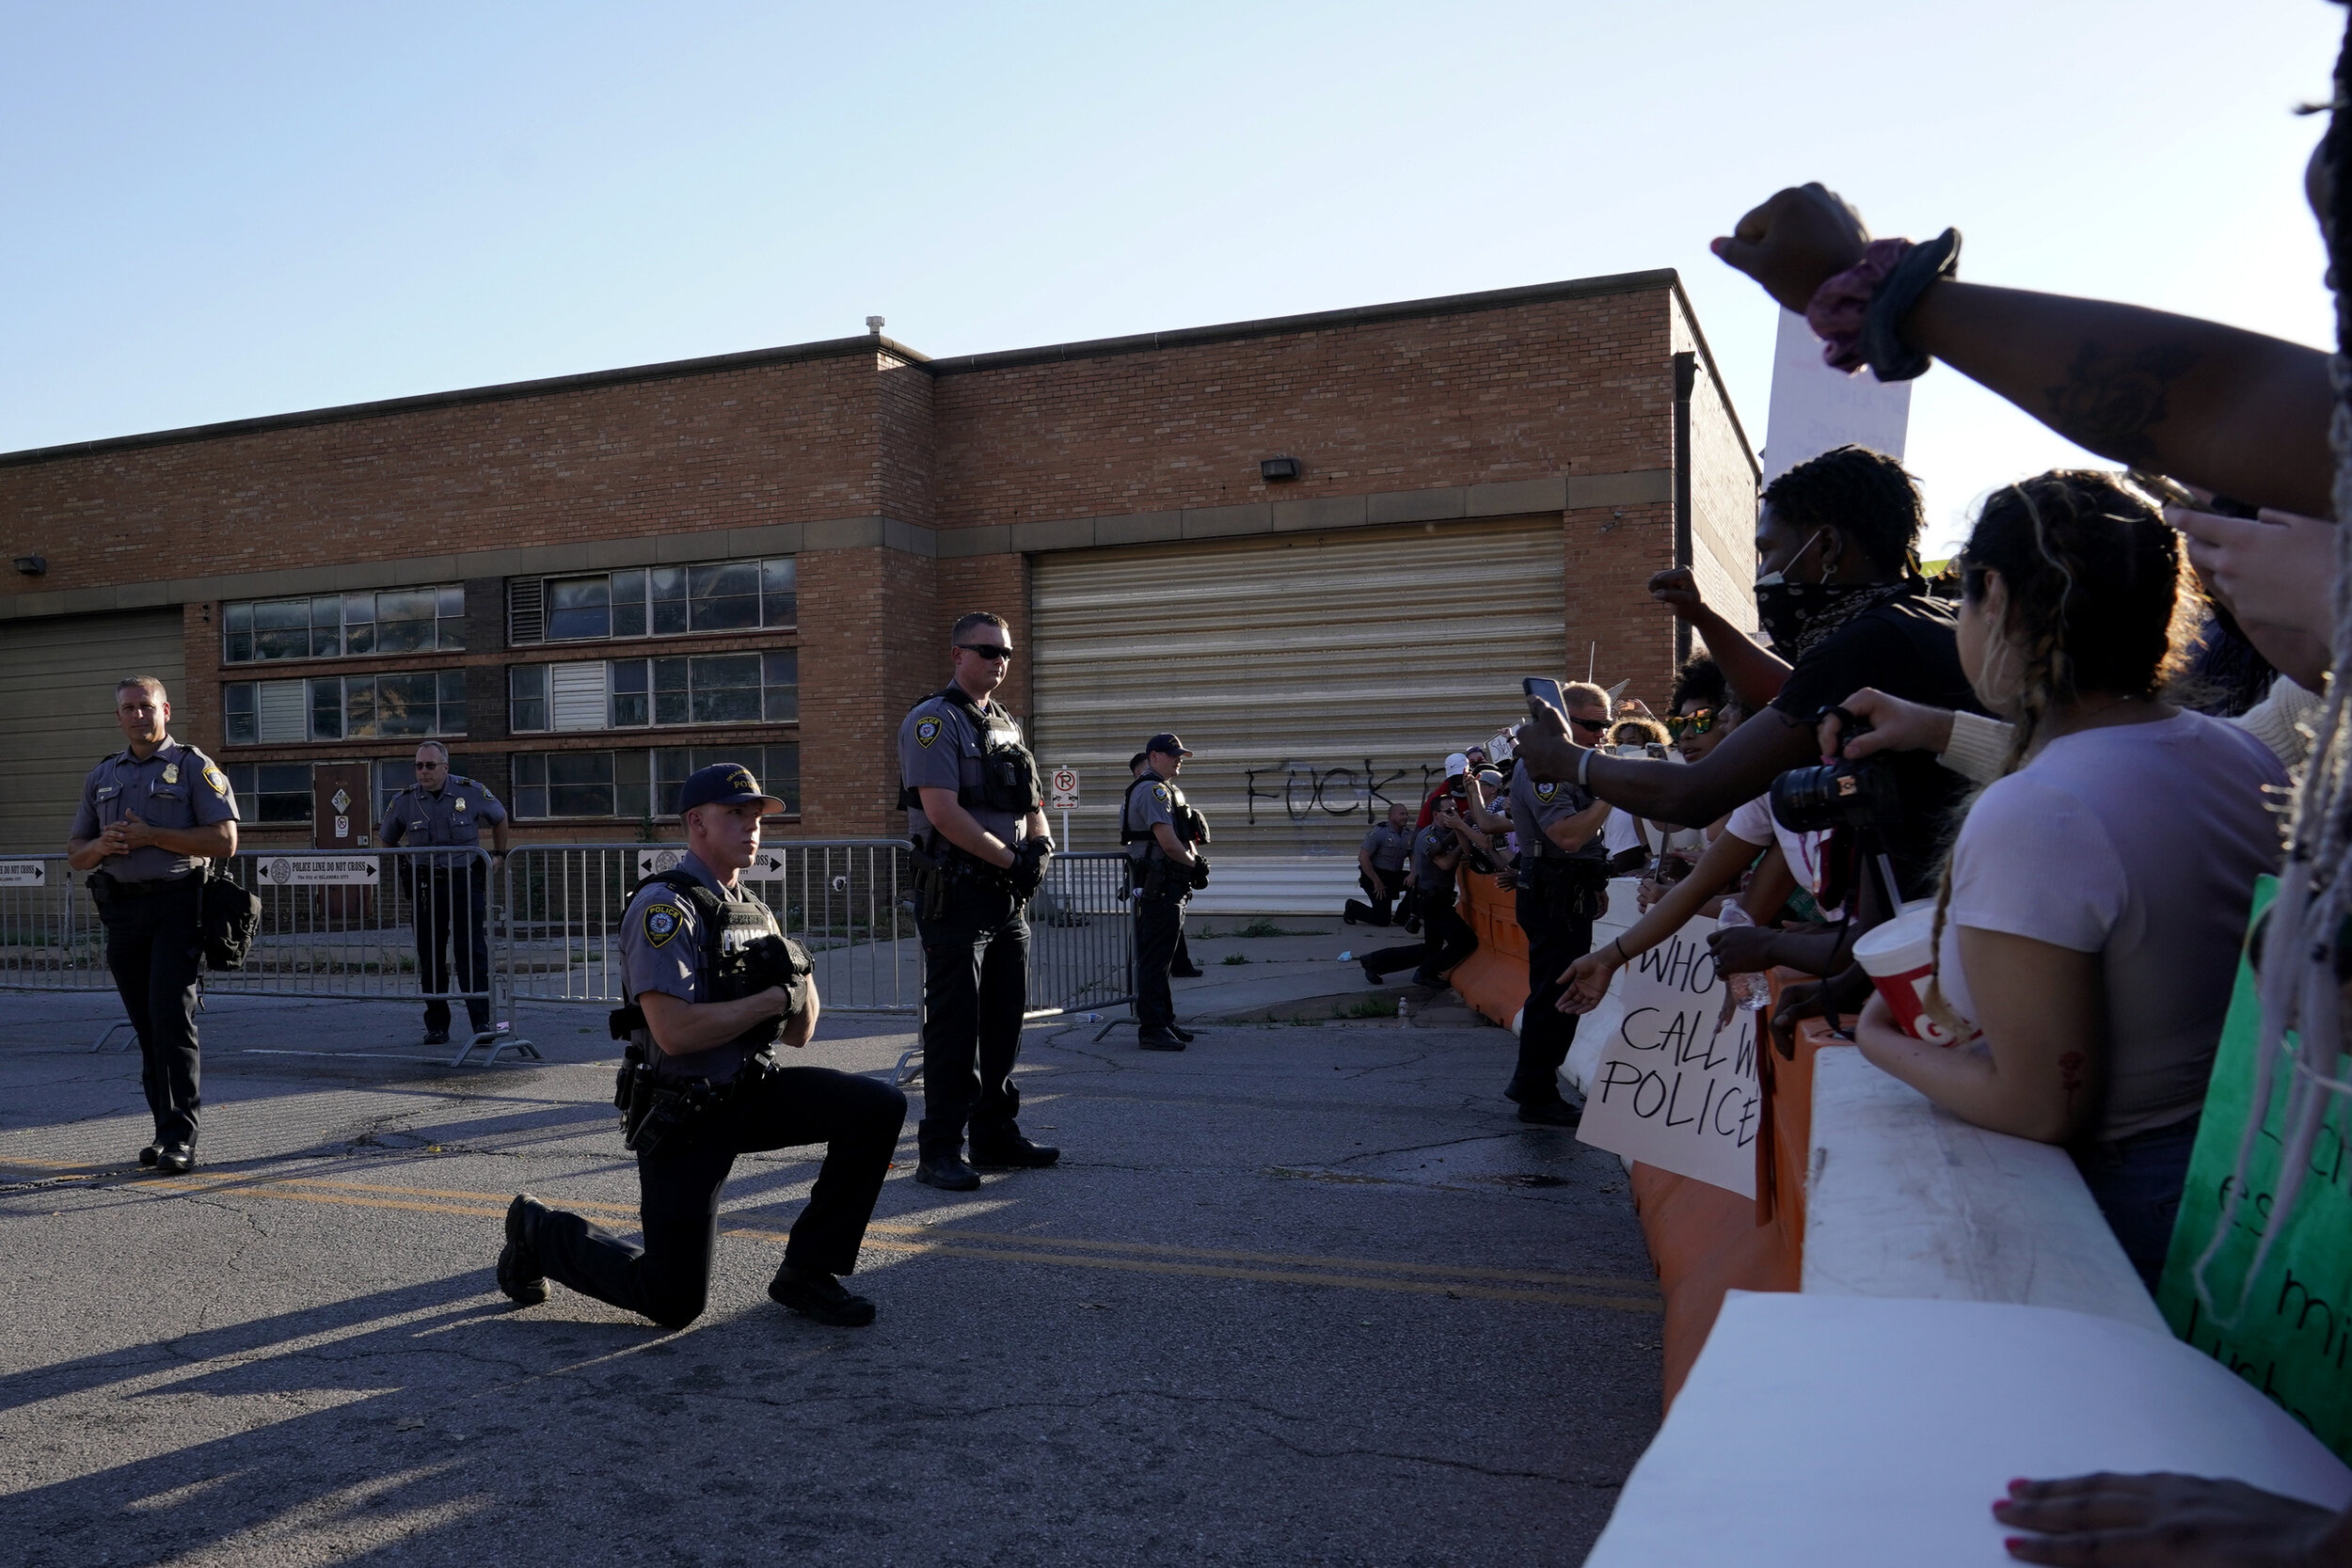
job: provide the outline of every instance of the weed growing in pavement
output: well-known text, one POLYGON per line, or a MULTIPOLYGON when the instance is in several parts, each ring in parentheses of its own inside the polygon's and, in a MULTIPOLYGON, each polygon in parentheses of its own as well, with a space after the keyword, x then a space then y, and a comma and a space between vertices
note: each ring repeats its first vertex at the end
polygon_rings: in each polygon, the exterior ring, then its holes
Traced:
POLYGON ((1396 1018, 1395 1003, 1378 996, 1365 996, 1358 999, 1345 1009, 1334 1008, 1334 1017, 1356 1019, 1396 1018))
POLYGON ((1251 959, 1246 955, 1237 952, 1226 955, 1219 962, 1226 965, 1240 965, 1251 963, 1251 959))
POLYGON ((1269 918, 1261 916, 1222 935, 1236 938, 1267 938, 1295 935, 1314 935, 1323 933, 1305 930, 1295 930, 1281 927, 1269 918))

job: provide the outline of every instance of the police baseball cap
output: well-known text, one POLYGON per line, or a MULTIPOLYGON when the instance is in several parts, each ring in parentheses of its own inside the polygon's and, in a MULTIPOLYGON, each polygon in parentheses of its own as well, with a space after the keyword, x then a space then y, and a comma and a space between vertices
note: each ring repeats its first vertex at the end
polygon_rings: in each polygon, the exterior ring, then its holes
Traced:
POLYGON ((1176 735, 1167 732, 1162 732, 1152 736, 1147 743, 1146 752, 1187 756, 1195 754, 1184 746, 1176 735))
POLYGON ((783 811, 785 802, 779 798, 762 792, 750 769, 738 763, 721 763, 701 768, 690 776, 681 787, 678 809, 681 814, 700 806, 711 804, 729 805, 763 801, 773 812, 783 811))
POLYGON ((1463 776, 1469 772, 1469 762, 1466 754, 1461 752, 1450 753, 1445 760, 1446 778, 1450 779, 1463 776))

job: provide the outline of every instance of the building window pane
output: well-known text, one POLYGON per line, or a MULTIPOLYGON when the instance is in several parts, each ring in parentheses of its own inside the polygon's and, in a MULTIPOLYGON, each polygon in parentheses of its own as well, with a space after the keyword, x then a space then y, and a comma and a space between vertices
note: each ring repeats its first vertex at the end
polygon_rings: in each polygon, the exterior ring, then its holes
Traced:
POLYGON ((447 585, 437 589, 437 647, 444 651, 462 651, 466 648, 465 626, 465 591, 462 585, 447 585))
POLYGON ((311 818, 312 789, 309 764, 241 764, 225 768, 244 822, 258 826, 308 823, 311 818))
POLYGON ((664 725, 683 724, 689 721, 689 659, 682 657, 653 659, 654 676, 655 723, 664 725))
POLYGON ((799 815, 801 808, 799 744, 795 743, 777 743, 765 747, 764 769, 760 775, 760 783, 765 791, 784 800, 787 814, 799 815))
POLYGON ((687 571, 680 567, 659 567, 648 570, 649 595, 651 603, 651 630, 654 635, 670 635, 688 631, 687 590, 687 571))
POLYGON ((553 752, 545 754, 548 790, 548 814, 554 816, 610 816, 613 815, 614 757, 610 752, 553 752))
POLYGON ((763 624, 770 627, 792 626, 797 625, 796 562, 791 558, 783 558, 761 562, 761 594, 763 605, 763 624))
POLYGON ((615 760, 614 814, 620 817, 642 819, 651 816, 650 754, 643 750, 630 750, 616 753, 615 760))
POLYGON ((731 630, 757 627, 760 620, 760 576, 757 566, 750 562, 695 565, 689 569, 690 623, 693 631, 731 630))
POLYGON ((431 736, 435 733, 437 704, 437 679, 432 673, 387 673, 373 677, 374 694, 373 705, 374 735, 387 738, 431 736))
POLYGON ((548 640, 600 639, 611 636, 610 577, 602 574, 595 577, 548 580, 546 636, 548 640))
POLYGON ((372 677, 357 676, 345 680, 346 738, 372 738, 378 735, 374 682, 372 677))
POLYGON ((695 723, 758 722, 761 716, 760 674, 761 657, 755 654, 697 657, 691 660, 691 713, 695 723))
POLYGON ((761 655, 764 716, 769 722, 797 722, 797 650, 780 650, 761 655))
POLYGON ((643 727, 650 722, 650 696, 648 665, 645 659, 612 660, 610 666, 611 708, 610 722, 612 727, 643 727))
POLYGON ((548 815, 546 761, 547 753, 526 752, 516 754, 512 758, 515 815, 523 817, 544 817, 548 815))
POLYGON ((446 736, 464 736, 467 733, 465 673, 461 669, 437 672, 437 734, 446 736))
POLYGON ((609 720, 608 666, 603 660, 561 663, 549 667, 550 726, 557 731, 592 731, 606 728, 609 720))
POLYGON ((663 748, 654 752, 655 791, 659 816, 675 816, 679 814, 679 800, 683 784, 694 769, 691 752, 681 748, 663 748))
POLYGON ((255 685, 249 681, 224 685, 223 692, 225 742, 233 745, 258 743, 259 737, 255 704, 255 685))
POLYGON ((310 739, 331 740, 342 738, 343 732, 344 681, 339 677, 315 677, 309 681, 310 707, 310 739))
POLYGON ((346 651, 354 655, 372 654, 377 650, 374 639, 375 594, 372 593, 357 593, 343 595, 343 616, 346 651))
POLYGON ((253 618, 251 603, 230 603, 223 607, 223 661, 232 663, 251 661, 253 656, 253 618))
POLYGON ((334 657, 340 655, 342 646, 342 602, 340 594, 312 598, 310 605, 310 650, 311 657, 334 657))
POLYGON ((255 636, 254 654, 258 659, 297 658, 309 657, 310 643, 309 600, 262 601, 254 605, 255 636))
POLYGON ((615 637, 641 637, 646 634, 647 623, 646 607, 647 573, 641 569, 616 571, 612 578, 612 631, 615 637))
POLYGON ((435 646, 437 592, 430 589, 412 591, 387 591, 376 594, 375 651, 381 653, 429 651, 435 646))
POLYGON ((547 665, 517 665, 509 668, 510 701, 510 730, 518 733, 541 732, 548 729, 547 665))

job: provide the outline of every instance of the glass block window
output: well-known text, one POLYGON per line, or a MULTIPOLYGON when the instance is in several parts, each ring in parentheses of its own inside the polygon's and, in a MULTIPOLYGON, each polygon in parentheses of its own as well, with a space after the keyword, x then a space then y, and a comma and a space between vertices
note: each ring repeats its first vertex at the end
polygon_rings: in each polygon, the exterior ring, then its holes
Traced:
POLYGON ((465 608, 462 584, 229 603, 223 605, 223 659, 230 664, 284 659, 463 650, 465 608))

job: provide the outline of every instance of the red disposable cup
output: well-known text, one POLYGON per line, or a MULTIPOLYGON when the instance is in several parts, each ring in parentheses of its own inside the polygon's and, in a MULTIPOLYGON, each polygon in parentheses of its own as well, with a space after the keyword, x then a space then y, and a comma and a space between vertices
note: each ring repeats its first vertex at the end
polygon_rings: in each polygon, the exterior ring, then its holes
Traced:
POLYGON ((1927 1013, 1925 996, 1934 972, 1932 938, 1933 915, 1931 906, 1909 909, 1857 939, 1852 951, 1901 1027, 1917 1039, 1947 1047, 1979 1037, 1980 1032, 1963 1019, 1968 1033, 1956 1037, 1927 1013))

